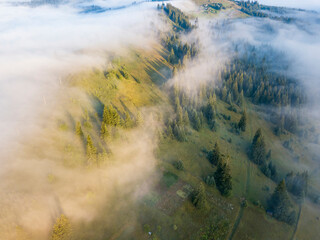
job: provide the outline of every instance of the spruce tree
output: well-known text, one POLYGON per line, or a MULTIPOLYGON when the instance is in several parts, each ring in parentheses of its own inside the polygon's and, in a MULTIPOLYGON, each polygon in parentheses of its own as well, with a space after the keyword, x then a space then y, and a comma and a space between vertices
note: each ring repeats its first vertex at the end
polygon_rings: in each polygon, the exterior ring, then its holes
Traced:
POLYGON ((227 101, 227 89, 225 85, 221 91, 221 98, 223 101, 227 101))
POLYGON ((217 142, 216 141, 214 148, 209 154, 209 159, 210 163, 212 163, 214 165, 218 165, 222 160, 222 155, 221 155, 219 146, 217 142))
POLYGON ((114 126, 120 126, 121 122, 121 119, 119 114, 118 113, 116 109, 115 109, 111 106, 110 105, 111 119, 111 125, 114 126))
POLYGON ((87 137, 87 144, 86 148, 87 160, 88 165, 94 165, 96 163, 97 151, 97 150, 93 144, 93 142, 89 134, 87 137))
POLYGON ((78 121, 76 124, 76 135, 77 135, 82 138, 84 135, 82 130, 81 123, 78 121))
POLYGON ((101 126, 100 135, 101 139, 106 140, 110 137, 110 133, 107 126, 103 121, 101 124, 101 126))
POLYGON ((171 126, 170 124, 167 128, 167 132, 165 133, 167 133, 167 137, 171 138, 172 140, 174 137, 173 131, 171 126))
POLYGON ((256 132, 252 142, 250 154, 251 154, 251 158, 255 164, 261 165, 265 164, 266 156, 265 144, 260 127, 256 132))
POLYGON ((177 109, 177 120, 176 118, 177 122, 177 125, 181 126, 183 123, 183 114, 182 107, 179 105, 177 109))
POLYGON ((197 114, 194 118, 194 122, 193 126, 194 124, 194 129, 198 131, 200 130, 201 126, 201 121, 199 117, 198 116, 197 114))
POLYGON ((200 183, 200 184, 194 193, 194 195, 192 201, 193 204, 196 208, 201 209, 206 209, 207 207, 207 202, 206 197, 205 188, 203 184, 204 183, 200 183))
POLYGON ((293 215, 292 211, 290 211, 291 206, 292 208, 292 204, 290 201, 285 182, 283 179, 278 185, 273 193, 269 202, 269 211, 271 211, 274 217, 279 220, 284 222, 293 223, 295 219, 295 216, 291 216, 293 215))
POLYGON ((244 132, 246 131, 246 124, 247 120, 246 111, 244 110, 241 118, 238 124, 238 129, 239 129, 244 132))
POLYGON ((103 117, 103 122, 108 125, 113 126, 120 126, 121 124, 121 120, 120 116, 115 108, 112 105, 104 108, 103 117))
POLYGON ((112 124, 111 123, 111 116, 109 107, 105 106, 104 108, 103 115, 103 122, 108 125, 112 124))
POLYGON ((209 101, 205 109, 205 115, 207 119, 209 124, 212 124, 213 120, 214 121, 216 114, 216 109, 214 104, 210 102, 209 101))
POLYGON ((185 110, 183 114, 183 123, 187 125, 189 124, 189 116, 187 111, 185 110))
POLYGON ((230 168, 226 162, 220 161, 217 167, 217 169, 215 173, 214 174, 216 185, 218 189, 223 196, 229 196, 231 192, 232 188, 232 178, 230 172, 230 168))
POLYGON ((54 224, 51 236, 51 240, 70 240, 71 238, 72 231, 70 222, 68 218, 65 215, 61 214, 62 215, 58 218, 57 219, 55 224, 54 224))

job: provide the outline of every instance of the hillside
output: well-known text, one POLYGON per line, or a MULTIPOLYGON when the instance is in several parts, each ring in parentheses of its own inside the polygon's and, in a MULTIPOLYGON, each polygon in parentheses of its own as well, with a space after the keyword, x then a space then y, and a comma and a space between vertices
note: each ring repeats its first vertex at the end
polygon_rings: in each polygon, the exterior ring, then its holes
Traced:
MULTIPOLYGON (((108 65, 85 69, 69 74, 60 81, 57 103, 47 106, 50 112, 41 123, 41 130, 25 136, 18 158, 27 156, 32 165, 24 172, 23 165, 7 175, 8 179, 36 189, 34 195, 28 187, 20 187, 25 195, 11 209, 24 203, 26 212, 34 208, 42 214, 50 214, 51 220, 42 227, 29 228, 22 225, 1 224, 0 229, 6 239, 202 239, 306 240, 315 239, 320 235, 319 223, 320 205, 319 164, 312 149, 319 147, 316 125, 307 118, 302 121, 301 109, 307 104, 306 90, 298 81, 284 72, 286 61, 282 61, 274 71, 275 56, 285 59, 283 55, 267 45, 254 46, 249 43, 240 42, 227 49, 233 52, 217 71, 209 71, 209 80, 200 81, 205 72, 197 72, 200 80, 189 88, 186 83, 193 72, 187 72, 199 63, 210 62, 210 58, 202 61, 204 41, 189 36, 201 31, 202 21, 240 19, 259 13, 260 8, 248 11, 237 2, 225 0, 194 1, 197 8, 185 13, 170 4, 158 6, 157 13, 165 24, 167 30, 161 31, 155 27, 159 38, 150 48, 129 47, 120 53, 104 53, 108 65), (277 192, 283 200, 280 207, 274 197, 277 192), (46 205, 60 206, 49 212, 46 205)), ((280 17, 274 21, 288 21, 280 17)))

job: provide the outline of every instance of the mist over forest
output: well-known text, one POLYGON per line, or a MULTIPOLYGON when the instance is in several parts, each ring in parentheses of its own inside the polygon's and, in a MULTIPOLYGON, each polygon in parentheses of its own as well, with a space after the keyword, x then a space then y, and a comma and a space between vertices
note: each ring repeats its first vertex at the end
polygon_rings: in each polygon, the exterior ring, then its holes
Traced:
POLYGON ((0 240, 34 239, 38 240, 101 239, 251 239, 311 240, 319 237, 320 200, 319 115, 320 69, 320 6, 317 1, 273 0, 249 1, 215 0, 134 1, 130 0, 0 0, 0 184, 0 240))

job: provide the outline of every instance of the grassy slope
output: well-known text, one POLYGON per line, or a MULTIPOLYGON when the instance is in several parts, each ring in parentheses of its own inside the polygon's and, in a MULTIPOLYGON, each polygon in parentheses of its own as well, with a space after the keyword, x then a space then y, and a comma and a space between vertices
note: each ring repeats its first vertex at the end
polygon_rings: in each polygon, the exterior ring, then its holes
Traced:
MULTIPOLYGON (((160 184, 145 199, 139 206, 139 224, 129 224, 113 235, 113 239, 149 239, 148 235, 142 230, 145 224, 162 239, 194 239, 198 234, 199 229, 214 216, 222 216, 229 220, 231 227, 236 220, 240 209, 240 198, 244 197, 249 200, 249 207, 244 210, 233 239, 264 239, 289 239, 288 232, 293 232, 293 227, 280 223, 266 215, 264 210, 251 204, 257 200, 261 202, 262 206, 266 208, 266 201, 275 187, 275 183, 263 175, 257 167, 249 161, 246 153, 256 129, 261 126, 267 142, 267 146, 272 149, 272 158, 279 167, 283 162, 283 156, 288 156, 288 150, 277 144, 277 138, 272 131, 272 126, 257 113, 254 106, 247 103, 247 109, 249 122, 247 131, 240 136, 232 132, 231 123, 240 121, 240 114, 227 110, 228 104, 218 100, 218 113, 231 116, 231 121, 225 120, 221 117, 218 121, 219 127, 216 133, 212 131, 206 126, 198 132, 194 131, 188 137, 188 141, 183 143, 167 139, 162 141, 157 152, 159 160, 159 170, 164 173, 160 184), (230 163, 233 179, 233 192, 231 198, 223 198, 215 188, 206 186, 208 201, 211 209, 205 214, 195 209, 187 198, 180 197, 179 192, 185 191, 185 187, 196 187, 203 177, 215 171, 209 163, 203 150, 211 150, 215 142, 218 142, 223 153, 230 156, 230 163), (185 170, 181 171, 174 168, 172 164, 173 160, 181 160, 184 164, 185 170), (275 228, 278 235, 271 235, 275 228), (269 191, 265 190, 268 186, 269 191), (159 226, 162 230, 158 231, 159 226)), ((113 61, 115 73, 107 78, 101 70, 94 70, 70 76, 69 81, 71 85, 85 90, 93 106, 112 103, 121 112, 127 109, 135 115, 141 107, 169 104, 167 96, 160 86, 170 73, 169 66, 160 54, 164 51, 159 46, 151 51, 132 51, 129 57, 117 59, 113 61), (129 79, 122 78, 117 72, 117 68, 124 66, 129 74, 129 79)), ((97 129, 86 130, 92 133, 98 140, 97 129)), ((90 110, 99 112, 99 106, 90 110)), ((279 169, 286 169, 286 164, 279 169)), ((96 114, 92 114, 93 119, 96 114)))
MULTIPOLYGON (((161 239, 195 239, 200 228, 214 216, 222 216, 230 221, 231 229, 238 218, 240 224, 235 230, 233 239, 289 239, 293 227, 280 223, 266 215, 264 210, 251 204, 258 200, 265 209, 266 201, 275 187, 275 183, 263 175, 257 167, 249 161, 246 153, 256 129, 261 127, 267 142, 268 148, 272 149, 272 158, 283 176, 290 169, 298 167, 295 158, 295 154, 284 148, 278 138, 272 132, 272 125, 258 114, 255 107, 247 103, 247 109, 249 122, 247 132, 239 136, 232 132, 230 123, 240 120, 240 114, 227 110, 228 104, 218 101, 218 112, 232 117, 229 122, 221 118, 218 122, 220 127, 217 132, 212 132, 207 126, 198 132, 192 130, 192 134, 188 136, 188 141, 181 143, 174 140, 166 140, 162 141, 157 152, 159 160, 159 171, 163 172, 163 176, 159 184, 144 200, 139 206, 139 223, 129 223, 121 228, 109 238, 114 239, 150 239, 149 235, 143 231, 143 227, 147 224, 155 235, 161 239), (189 189, 196 187, 203 177, 214 171, 202 150, 210 150, 215 142, 219 143, 222 152, 230 156, 230 163, 233 179, 233 192, 231 198, 223 198, 215 188, 206 186, 207 196, 210 209, 207 213, 200 212, 194 208, 188 199, 182 195, 189 189), (237 218, 240 210, 240 200, 243 196, 249 200, 249 207, 243 210, 241 217, 237 218), (172 160, 180 160, 184 163, 185 171, 179 171, 173 167, 172 160)), ((95 113, 101 114, 102 106, 112 103, 121 113, 127 110, 135 116, 141 107, 161 105, 169 105, 167 95, 160 87, 166 80, 170 74, 170 67, 162 56, 166 52, 159 46, 155 46, 154 50, 150 51, 138 50, 131 51, 128 57, 114 59, 113 64, 114 72, 106 78, 103 71, 99 70, 88 71, 73 75, 68 80, 70 85, 85 91, 89 99, 90 105, 81 105, 82 113, 84 109, 89 109, 93 121, 99 122, 99 116, 95 113), (129 80, 121 77, 117 69, 124 66, 129 74, 129 80)), ((307 226, 311 230, 310 222, 314 222, 314 218, 310 218, 310 206, 305 206, 302 213, 302 223, 298 230, 297 237, 305 235, 299 230, 307 226)), ((94 135, 97 142, 99 129, 97 123, 97 128, 84 130, 94 135)), ((74 119, 81 119, 83 114, 73 115, 74 119)), ((223 0, 223 2, 234 6, 228 1, 223 0)), ((307 161, 307 156, 300 161, 307 161)), ((282 138, 294 137, 289 135, 282 138)))

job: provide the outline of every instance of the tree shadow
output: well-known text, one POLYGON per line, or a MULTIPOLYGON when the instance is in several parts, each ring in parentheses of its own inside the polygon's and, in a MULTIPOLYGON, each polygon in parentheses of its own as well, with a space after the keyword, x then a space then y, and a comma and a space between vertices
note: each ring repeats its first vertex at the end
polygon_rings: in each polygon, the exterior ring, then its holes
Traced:
POLYGON ((104 104, 99 98, 92 94, 90 94, 89 97, 91 103, 93 108, 97 114, 100 121, 102 121, 103 117, 103 113, 105 105, 104 104))

